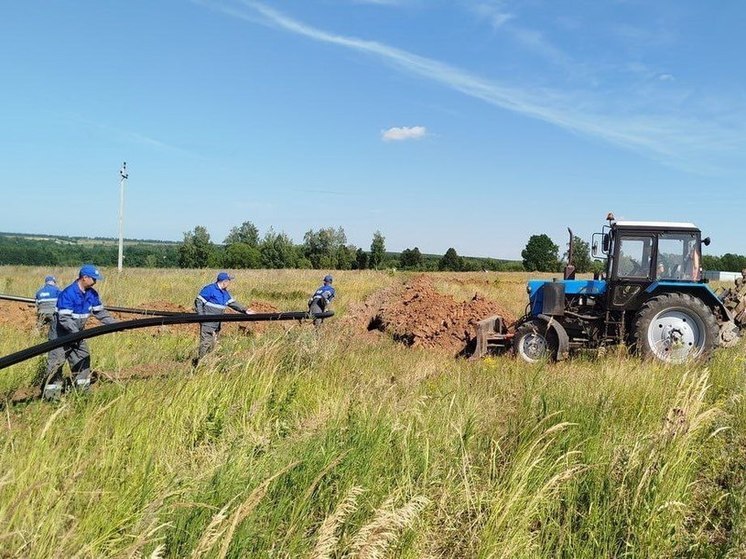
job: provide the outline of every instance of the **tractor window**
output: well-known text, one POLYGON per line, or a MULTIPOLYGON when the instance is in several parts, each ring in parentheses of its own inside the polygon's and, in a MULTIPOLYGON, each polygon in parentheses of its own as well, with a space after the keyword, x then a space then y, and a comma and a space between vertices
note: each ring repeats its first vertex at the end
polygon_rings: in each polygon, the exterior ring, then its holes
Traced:
POLYGON ((648 278, 650 274, 651 257, 652 237, 621 237, 619 244, 619 256, 617 272, 617 277, 640 278, 648 278))
POLYGON ((661 234, 658 241, 657 266, 657 279, 665 279, 695 281, 699 279, 700 253, 697 235, 693 233, 661 234))

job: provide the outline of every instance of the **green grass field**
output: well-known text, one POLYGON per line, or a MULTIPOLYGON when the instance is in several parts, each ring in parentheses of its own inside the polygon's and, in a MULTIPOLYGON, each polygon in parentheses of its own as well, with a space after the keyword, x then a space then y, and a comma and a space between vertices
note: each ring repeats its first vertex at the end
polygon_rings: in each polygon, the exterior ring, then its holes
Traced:
MULTIPOLYGON (((348 320, 355 306, 377 290, 404 282, 408 275, 384 272, 336 272, 336 316, 317 331, 309 324, 272 325, 256 335, 225 334, 216 352, 193 372, 189 361, 197 343, 197 331, 132 331, 92 339, 93 368, 105 374, 90 396, 69 395, 60 403, 10 401, 16 390, 32 385, 44 363, 41 357, 0 371, 0 393, 4 398, 0 462, 0 557, 174 557, 453 558, 746 557, 746 400, 744 396, 746 344, 720 351, 705 365, 662 367, 619 352, 533 367, 503 355, 471 363, 440 352, 403 347, 348 320), (150 378, 126 378, 140 369, 150 378)), ((164 300, 189 308, 198 289, 214 279, 214 271, 145 270, 105 270, 106 278, 98 287, 105 304, 134 307, 164 300)), ((285 310, 301 310, 324 274, 312 271, 241 271, 230 290, 240 302, 263 301, 285 310)), ((437 289, 460 300, 479 292, 521 315, 525 304, 525 273, 433 274, 437 289)), ((0 267, 0 292, 31 297, 46 272, 71 281, 74 271, 0 267)), ((22 349, 42 339, 17 326, 0 323, 0 356, 22 349)))

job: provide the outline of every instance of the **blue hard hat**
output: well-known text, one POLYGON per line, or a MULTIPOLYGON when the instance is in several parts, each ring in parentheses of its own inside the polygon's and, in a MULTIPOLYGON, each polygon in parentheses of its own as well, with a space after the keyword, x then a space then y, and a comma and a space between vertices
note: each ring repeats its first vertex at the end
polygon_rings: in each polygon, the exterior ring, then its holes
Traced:
POLYGON ((234 276, 229 275, 226 271, 222 271, 218 273, 217 277, 217 281, 233 280, 234 276))
POLYGON ((103 276, 95 265, 91 264, 84 264, 80 269, 79 274, 79 278, 85 276, 91 277, 96 280, 102 280, 103 276))
POLYGON ((325 282, 332 283, 333 281, 333 277, 330 275, 326 275, 323 281, 325 282))
POLYGON ((46 282, 44 283, 55 282, 55 284, 57 280, 56 280, 55 276, 51 275, 47 275, 44 280, 46 282))

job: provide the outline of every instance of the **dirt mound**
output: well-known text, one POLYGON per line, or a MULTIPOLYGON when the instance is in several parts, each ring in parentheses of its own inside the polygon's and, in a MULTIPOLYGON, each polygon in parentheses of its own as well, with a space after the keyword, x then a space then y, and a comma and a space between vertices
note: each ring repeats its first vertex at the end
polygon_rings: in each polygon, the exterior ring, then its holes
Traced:
POLYGON ((25 330, 29 330, 33 328, 36 322, 36 312, 34 306, 24 303, 10 301, 0 300, 0 325, 6 325, 25 330))
POLYGON ((475 337, 475 323, 492 315, 501 315, 509 326, 515 321, 515 315, 495 302, 478 295, 465 302, 460 302, 435 290, 431 280, 425 276, 418 276, 406 284, 403 290, 397 296, 386 301, 378 308, 370 322, 368 328, 388 332, 396 339, 410 346, 440 348, 457 354, 463 352, 475 337))

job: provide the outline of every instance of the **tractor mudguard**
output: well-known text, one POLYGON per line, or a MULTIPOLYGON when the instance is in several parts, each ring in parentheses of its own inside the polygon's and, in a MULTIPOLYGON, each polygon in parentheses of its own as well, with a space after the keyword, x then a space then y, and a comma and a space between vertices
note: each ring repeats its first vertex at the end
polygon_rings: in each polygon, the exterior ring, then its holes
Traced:
POLYGON ((537 318, 547 323, 547 329, 554 331, 557 337, 558 343, 556 361, 566 360, 569 356, 569 337, 564 327, 557 320, 550 316, 543 314, 539 314, 537 318))
POLYGON ((700 299, 709 307, 713 309, 719 309, 727 320, 732 320, 732 314, 707 284, 703 284, 698 282, 684 282, 654 281, 644 291, 651 296, 656 296, 663 292, 681 292, 690 294, 700 299))

